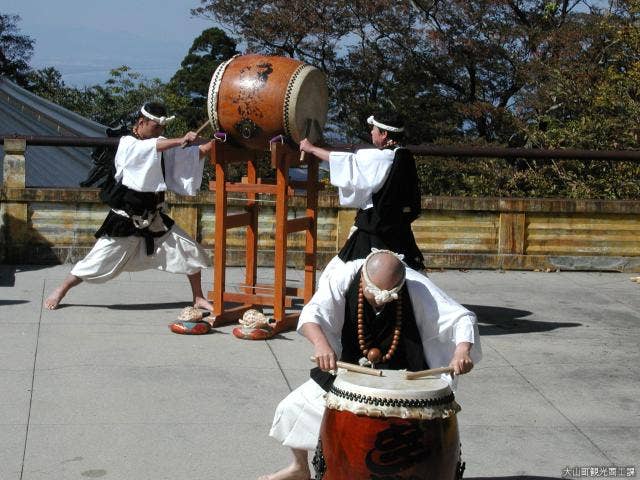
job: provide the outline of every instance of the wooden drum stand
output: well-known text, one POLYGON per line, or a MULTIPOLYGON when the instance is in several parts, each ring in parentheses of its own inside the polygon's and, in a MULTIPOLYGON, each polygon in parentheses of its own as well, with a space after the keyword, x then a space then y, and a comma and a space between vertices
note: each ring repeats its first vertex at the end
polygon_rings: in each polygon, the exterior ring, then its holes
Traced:
POLYGON ((300 153, 284 143, 270 143, 271 165, 276 171, 276 183, 262 183, 262 179, 257 176, 256 152, 239 148, 220 142, 214 142, 211 152, 210 160, 215 169, 215 180, 210 182, 210 189, 215 192, 215 227, 213 273, 213 291, 208 292, 208 299, 213 302, 213 326, 236 322, 246 310, 260 306, 272 307, 275 321, 267 330, 256 330, 254 334, 239 335, 240 328, 233 331, 237 337, 251 339, 263 339, 296 327, 299 312, 286 314, 285 308, 293 306, 294 299, 302 298, 306 304, 311 298, 315 289, 318 190, 322 187, 318 180, 319 159, 312 155, 306 155, 307 181, 289 181, 289 168, 300 163, 300 153), (258 223, 258 203, 257 194, 275 195, 275 241, 273 285, 257 285, 258 223), (245 280, 240 290, 235 292, 227 291, 225 281, 226 259, 226 238, 227 230, 241 227, 246 228, 246 263, 245 280), (304 288, 288 288, 286 284, 287 235, 300 230, 306 233, 304 256, 304 288), (288 199, 294 195, 294 190, 306 190, 306 216, 288 220, 288 199), (229 192, 246 194, 247 206, 245 213, 227 214, 227 196, 229 192), (235 163, 246 163, 247 175, 242 182, 228 182, 226 176, 226 166, 235 163), (241 305, 225 309, 225 302, 241 305))

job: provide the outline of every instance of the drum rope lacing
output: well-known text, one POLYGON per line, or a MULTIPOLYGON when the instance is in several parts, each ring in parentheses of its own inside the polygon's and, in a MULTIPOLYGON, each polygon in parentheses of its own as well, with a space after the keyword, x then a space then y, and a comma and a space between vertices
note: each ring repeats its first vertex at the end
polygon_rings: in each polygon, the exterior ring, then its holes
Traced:
POLYGON ((283 115, 284 131, 286 136, 291 137, 291 129, 289 112, 291 99, 295 82, 300 74, 304 69, 311 68, 309 65, 303 64, 298 66, 291 76, 291 77, 286 88, 283 105, 283 115))
POLYGON ((218 91, 222 78, 227 67, 238 55, 234 55, 233 57, 222 63, 218 67, 215 71, 209 86, 208 97, 208 103, 209 117, 214 131, 219 130, 220 128, 217 112, 217 99, 218 91))
POLYGON ((390 407, 419 408, 436 407, 451 404, 456 399, 452 392, 445 396, 439 398, 427 399, 403 399, 381 398, 354 393, 332 386, 329 391, 335 396, 356 402, 370 405, 390 407))

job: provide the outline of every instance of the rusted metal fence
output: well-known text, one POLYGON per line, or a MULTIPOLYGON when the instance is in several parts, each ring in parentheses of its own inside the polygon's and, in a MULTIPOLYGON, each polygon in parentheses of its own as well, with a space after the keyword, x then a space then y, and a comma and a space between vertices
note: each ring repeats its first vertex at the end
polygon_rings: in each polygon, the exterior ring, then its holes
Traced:
MULTIPOLYGON (((636 161, 640 160, 640 150, 622 150, 600 151, 573 149, 542 149, 495 147, 463 146, 444 146, 428 144, 406 146, 417 156, 439 156, 469 158, 488 158, 557 159, 636 161)), ((32 135, 6 135, 0 137, 0 144, 4 144, 4 139, 23 139, 27 146, 65 146, 82 147, 115 146, 119 143, 119 138, 101 137, 36 136, 32 135)), ((328 147, 332 149, 352 151, 371 145, 359 144, 336 144, 328 147)))

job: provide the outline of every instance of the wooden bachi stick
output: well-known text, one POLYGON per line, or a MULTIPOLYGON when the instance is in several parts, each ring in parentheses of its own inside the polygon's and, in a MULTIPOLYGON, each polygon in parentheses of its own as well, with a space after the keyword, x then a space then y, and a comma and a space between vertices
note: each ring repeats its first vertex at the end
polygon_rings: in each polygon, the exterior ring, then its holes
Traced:
MULTIPOLYGON (((375 376, 383 376, 383 371, 378 369, 371 368, 340 361, 336 362, 337 367, 342 368, 346 370, 365 374, 375 376)), ((311 362, 316 362, 316 357, 312 356, 310 358, 311 362)))
MULTIPOLYGON (((198 135, 210 124, 210 121, 208 119, 206 122, 201 125, 195 133, 198 135)), ((185 148, 187 145, 188 147, 188 142, 183 142, 181 146, 183 148, 185 148)))
POLYGON ((409 380, 417 379, 429 376, 433 376, 438 375, 442 373, 447 373, 451 374, 455 372, 453 367, 441 367, 437 368, 419 371, 413 372, 406 372, 405 378, 409 380))

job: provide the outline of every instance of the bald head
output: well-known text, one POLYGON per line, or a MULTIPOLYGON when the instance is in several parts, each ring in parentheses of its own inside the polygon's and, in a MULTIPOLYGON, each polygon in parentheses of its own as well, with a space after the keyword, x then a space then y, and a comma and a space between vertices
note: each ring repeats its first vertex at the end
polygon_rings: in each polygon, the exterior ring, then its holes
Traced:
POLYGON ((384 251, 379 251, 369 256, 366 262, 365 268, 370 281, 381 290, 391 290, 400 284, 403 280, 405 276, 405 265, 397 256, 390 252, 384 251))

